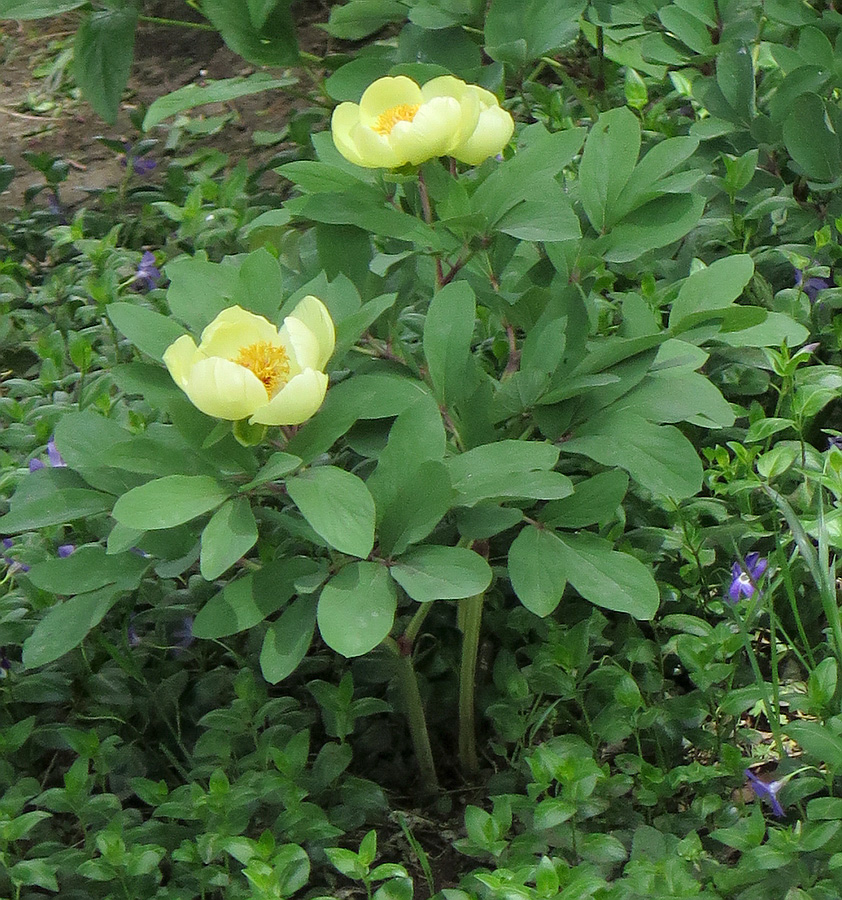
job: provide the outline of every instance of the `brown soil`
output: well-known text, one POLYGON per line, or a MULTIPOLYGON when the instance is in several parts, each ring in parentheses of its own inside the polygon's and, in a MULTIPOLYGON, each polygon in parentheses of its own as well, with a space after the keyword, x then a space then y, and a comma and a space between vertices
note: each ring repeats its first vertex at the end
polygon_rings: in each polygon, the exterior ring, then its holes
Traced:
MULTIPOLYGON (((119 156, 95 140, 97 136, 132 142, 143 136, 162 139, 149 158, 161 160, 166 132, 163 127, 141 136, 130 122, 130 111, 191 82, 253 74, 256 68, 229 50, 216 33, 185 28, 143 24, 138 27, 132 73, 116 125, 110 127, 82 100, 74 99, 72 79, 66 74, 59 85, 47 85, 48 79, 36 76, 38 67, 55 59, 62 48, 56 43, 69 40, 79 19, 72 13, 56 18, 24 22, 0 22, 0 161, 13 165, 18 173, 7 191, 0 195, 0 208, 21 208, 27 186, 44 183, 41 175, 30 168, 21 155, 26 151, 46 151, 69 162, 69 178, 61 187, 62 202, 71 208, 83 202, 90 191, 119 183, 124 174, 119 156), (50 108, 40 109, 39 102, 50 108)), ((255 147, 252 137, 254 130, 281 131, 292 108, 306 102, 286 93, 268 92, 244 97, 228 103, 202 107, 190 112, 191 118, 235 114, 219 133, 202 138, 202 146, 216 147, 230 155, 232 164, 244 157, 257 162, 280 149, 255 147)), ((327 20, 327 4, 310 2, 299 19, 298 37, 302 49, 323 56, 329 37, 312 23, 327 20)), ((304 70, 291 71, 302 78, 296 96, 310 89, 314 75, 304 70)), ((46 204, 46 197, 37 200, 38 205, 46 204)))

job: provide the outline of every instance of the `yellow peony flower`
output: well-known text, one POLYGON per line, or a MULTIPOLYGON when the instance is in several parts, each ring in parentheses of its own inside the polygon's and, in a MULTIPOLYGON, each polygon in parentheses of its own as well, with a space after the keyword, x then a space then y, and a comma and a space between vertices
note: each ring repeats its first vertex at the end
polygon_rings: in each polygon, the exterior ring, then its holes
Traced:
MULTIPOLYGON (((344 157, 359 166, 393 168, 409 163, 416 165, 435 157, 452 154, 456 148, 467 147, 466 156, 475 159, 502 135, 503 131, 494 113, 489 114, 491 98, 499 113, 511 120, 509 114, 499 108, 493 94, 451 76, 436 77, 421 87, 407 76, 379 78, 366 89, 359 104, 344 102, 334 110, 331 126, 335 146, 344 157)), ((503 141, 486 152, 484 158, 500 151, 511 134, 514 123, 503 141)))
POLYGON ((324 399, 328 378, 323 370, 334 349, 335 335, 333 322, 323 302, 308 295, 298 304, 279 329, 265 318, 235 306, 223 310, 204 330, 198 348, 191 336, 185 334, 167 348, 163 360, 174 380, 197 408, 208 415, 225 420, 249 419, 249 424, 292 425, 302 423, 317 411, 324 399))
POLYGON ((514 123, 510 114, 499 106, 497 98, 493 93, 475 85, 469 85, 468 89, 476 95, 480 110, 478 121, 474 130, 468 137, 450 151, 450 155, 461 161, 474 166, 481 164, 484 160, 501 152, 511 138, 514 128, 514 123))

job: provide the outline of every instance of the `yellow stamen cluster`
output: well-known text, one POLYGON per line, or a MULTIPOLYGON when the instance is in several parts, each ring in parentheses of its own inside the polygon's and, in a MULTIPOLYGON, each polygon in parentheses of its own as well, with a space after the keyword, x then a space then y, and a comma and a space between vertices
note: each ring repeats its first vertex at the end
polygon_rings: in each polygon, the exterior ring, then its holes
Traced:
POLYGON ((270 399, 288 381, 290 369, 288 356, 284 348, 266 341, 259 341, 241 349, 238 357, 232 361, 250 370, 263 384, 270 399))
POLYGON ((372 126, 373 130, 382 135, 386 135, 390 134, 395 125, 399 122, 412 122, 421 105, 419 104, 402 104, 389 108, 378 116, 376 123, 372 126))

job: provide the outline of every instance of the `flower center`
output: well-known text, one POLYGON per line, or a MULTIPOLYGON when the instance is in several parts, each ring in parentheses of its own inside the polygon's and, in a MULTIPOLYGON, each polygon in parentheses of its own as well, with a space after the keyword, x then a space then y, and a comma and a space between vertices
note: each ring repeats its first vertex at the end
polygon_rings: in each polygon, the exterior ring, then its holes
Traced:
POLYGON ((399 122, 412 122, 421 105, 419 104, 401 104, 390 108, 385 111, 378 116, 376 123, 372 126, 374 131, 384 136, 390 134, 395 125, 399 122))
POLYGON ((737 579, 740 584, 745 585, 752 585, 752 580, 750 575, 746 572, 742 572, 737 579))
POLYGON ((278 390, 288 380, 290 368, 288 356, 284 348, 266 341, 260 341, 241 348, 239 355, 234 362, 250 370, 263 383, 270 400, 278 390))

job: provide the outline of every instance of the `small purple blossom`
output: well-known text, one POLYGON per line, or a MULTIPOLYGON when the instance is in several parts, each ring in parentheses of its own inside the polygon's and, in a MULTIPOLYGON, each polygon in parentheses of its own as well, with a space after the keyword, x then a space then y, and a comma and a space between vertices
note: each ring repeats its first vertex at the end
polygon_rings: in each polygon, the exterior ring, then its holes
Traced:
POLYGON ((193 634, 193 616, 188 616, 183 619, 180 627, 173 632, 173 637, 177 640, 173 650, 173 656, 179 656, 191 646, 195 642, 195 638, 193 634))
POLYGON ((126 636, 129 647, 134 648, 140 645, 142 641, 141 637, 139 636, 134 624, 135 614, 131 613, 129 621, 126 636))
POLYGON ((62 559, 69 557, 76 550, 75 545, 71 544, 60 545, 57 549, 57 556, 62 559))
POLYGON ((737 561, 732 566, 732 580, 728 592, 728 599, 733 604, 738 603, 742 597, 751 598, 754 594, 760 579, 768 567, 768 561, 760 556, 756 551, 747 555, 745 559, 745 568, 737 561))
POLYGON ((776 780, 769 782, 765 782, 757 776, 749 769, 745 769, 744 774, 748 778, 750 786, 758 798, 766 801, 770 804, 773 814, 777 817, 783 817, 785 813, 784 809, 778 799, 777 794, 786 782, 783 780, 776 780))
MULTIPOLYGON (((54 468, 63 467, 67 465, 57 448, 55 442, 54 437, 51 437, 47 444, 47 456, 49 465, 54 468)), ((32 472, 45 468, 45 464, 41 459, 34 458, 29 461, 29 470, 32 472)))
POLYGON ((832 281, 828 278, 817 276, 809 276, 804 282, 804 274, 802 270, 795 268, 795 286, 801 288, 811 302, 815 301, 818 293, 823 290, 833 287, 832 281))
POLYGON ((120 157, 120 164, 123 168, 127 168, 130 159, 133 172, 137 175, 142 177, 155 169, 157 165, 156 161, 147 158, 142 155, 135 156, 132 147, 128 142, 124 142, 125 154, 120 157))
POLYGON ((149 291, 153 290, 157 285, 161 277, 161 271, 155 266, 156 260, 154 254, 150 251, 145 251, 142 256, 136 272, 134 286, 139 289, 144 288, 149 291))
MULTIPOLYGON (((28 565, 18 562, 14 558, 4 553, 0 557, 7 564, 10 575, 17 572, 26 573, 31 569, 28 565)), ((0 543, 4 550, 10 551, 14 545, 10 538, 4 538, 0 543)))

